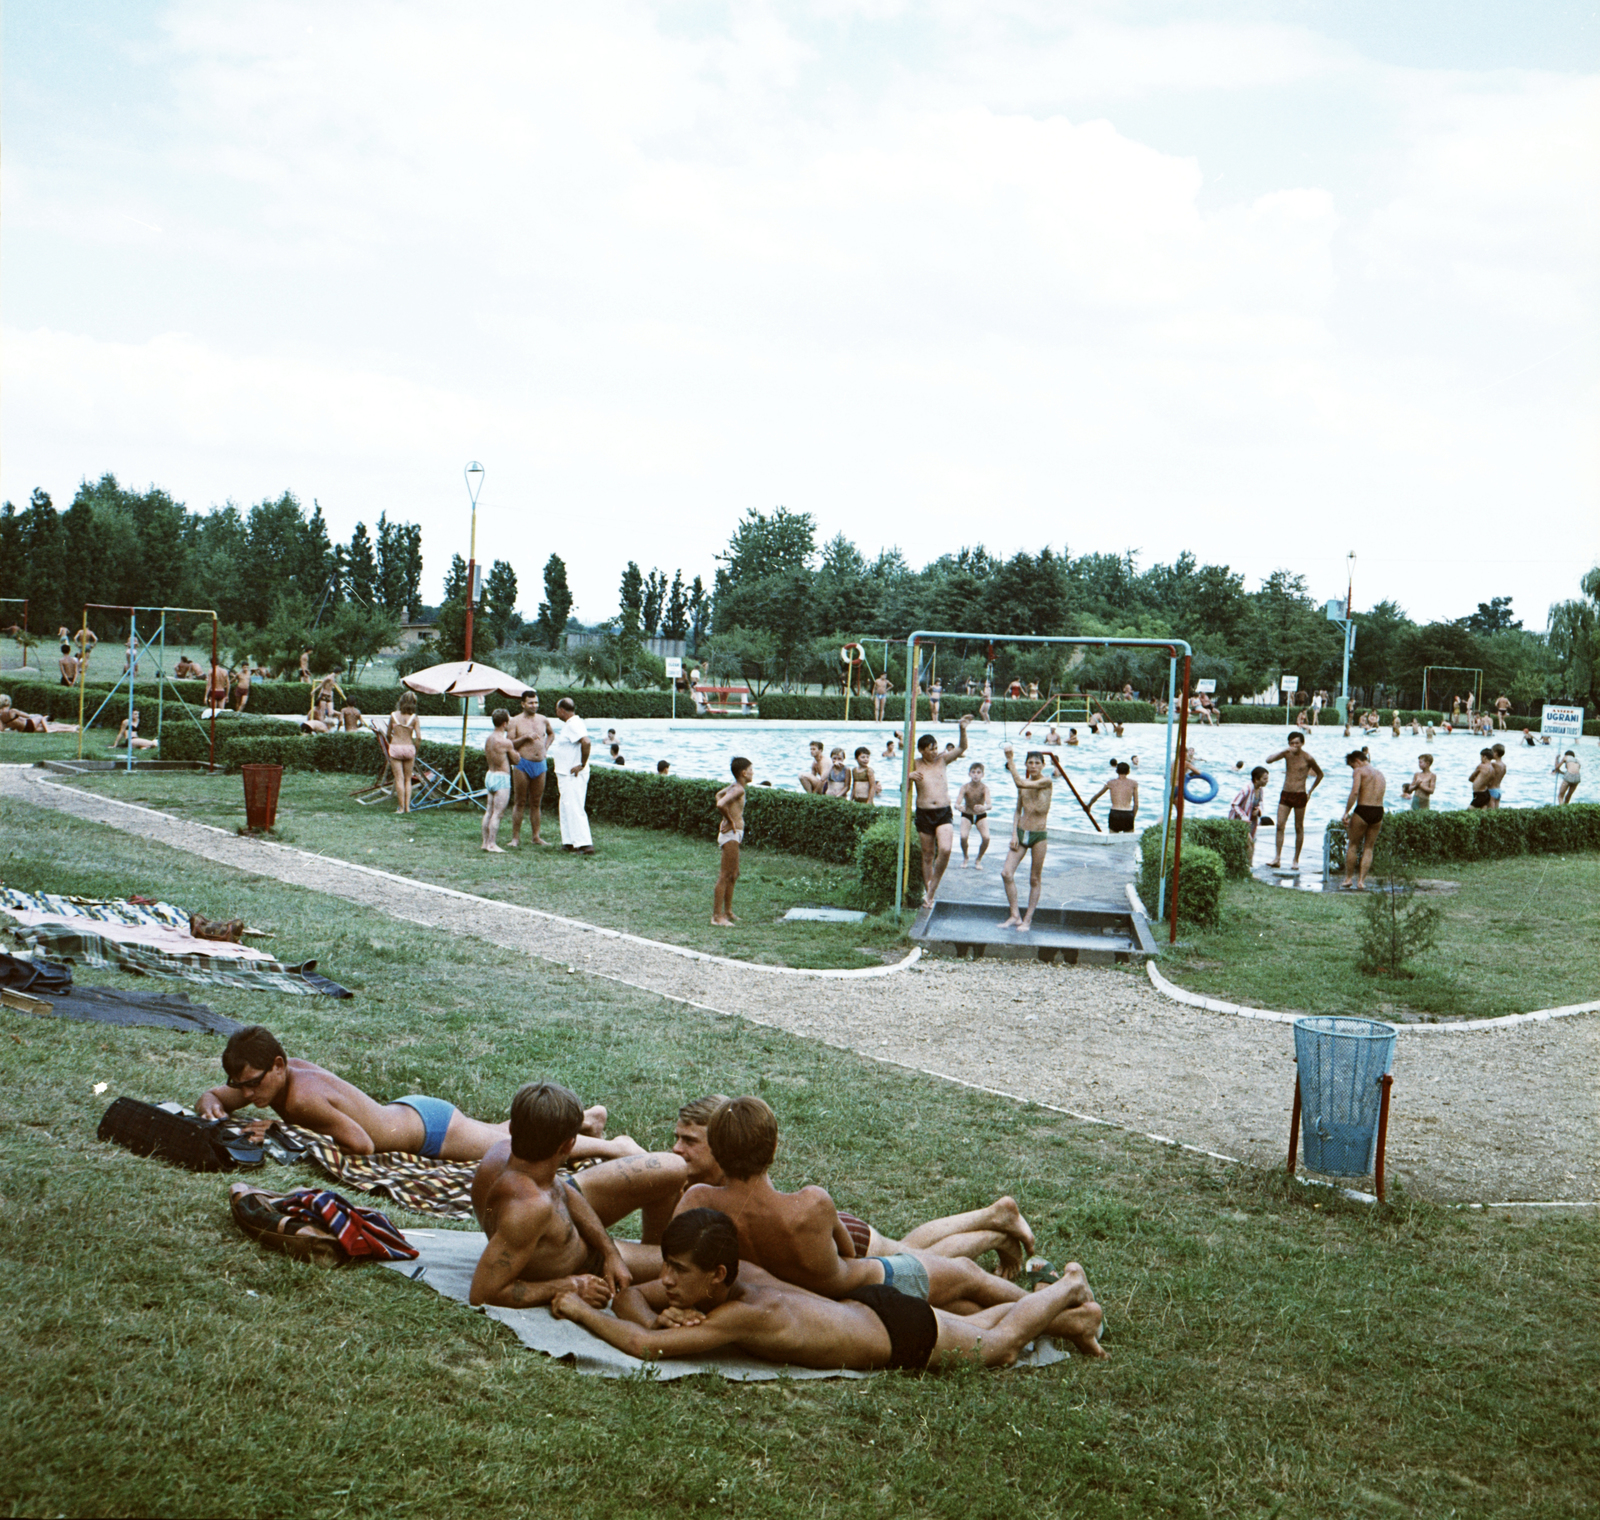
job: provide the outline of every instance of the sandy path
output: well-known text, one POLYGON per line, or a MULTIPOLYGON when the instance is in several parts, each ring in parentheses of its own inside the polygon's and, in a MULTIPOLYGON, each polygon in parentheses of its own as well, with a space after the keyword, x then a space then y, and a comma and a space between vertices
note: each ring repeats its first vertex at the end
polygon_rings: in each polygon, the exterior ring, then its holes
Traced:
MULTIPOLYGON (((1174 1006, 1139 976, 1120 971, 996 962, 971 964, 929 959, 892 975, 811 977, 693 959, 647 942, 611 937, 536 913, 192 823, 73 788, 21 767, 0 767, 0 809, 25 802, 84 818, 240 869, 345 899, 435 931, 464 934, 591 974, 909 1066, 1263 1164, 1282 1164, 1294 1075, 1291 1028, 1174 1006)), ((1600 1199, 1600 1017, 1589 1016, 1491 1031, 1400 1036, 1389 1150, 1390 1173, 1420 1195, 1476 1202, 1600 1199)))

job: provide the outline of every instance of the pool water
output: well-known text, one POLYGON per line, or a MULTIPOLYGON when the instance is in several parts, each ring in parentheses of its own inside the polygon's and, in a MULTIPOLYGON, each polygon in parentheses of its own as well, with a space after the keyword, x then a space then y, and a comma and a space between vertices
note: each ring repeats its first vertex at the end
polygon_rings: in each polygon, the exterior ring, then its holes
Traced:
MULTIPOLYGON (((847 765, 857 744, 870 745, 873 766, 883 787, 879 805, 899 806, 902 760, 881 758, 894 723, 663 719, 596 721, 590 725, 596 767, 607 762, 607 730, 614 728, 629 771, 653 771, 659 759, 669 760, 672 775, 727 781, 731 756, 741 755, 754 762, 756 783, 798 792, 800 770, 809 768, 809 740, 845 748, 847 765)), ((1437 734, 1431 743, 1404 730, 1398 739, 1388 730, 1344 740, 1339 728, 1311 729, 1307 748, 1326 772, 1306 810, 1306 864, 1319 863, 1323 827, 1342 816, 1351 785, 1343 754, 1364 744, 1388 781, 1386 805, 1391 811, 1409 805, 1399 791, 1417 768, 1417 754, 1431 752, 1439 779, 1432 806, 1449 811, 1470 805, 1468 778, 1488 740, 1465 733, 1437 734)), ((1160 817, 1166 726, 1153 724, 1126 724, 1123 739, 1080 731, 1080 745, 1055 750, 1085 800, 1113 774, 1111 761, 1139 759, 1134 775, 1140 782, 1139 827, 1160 817)), ((1223 817, 1254 766, 1284 745, 1288 728, 1265 725, 1190 726, 1190 746, 1199 764, 1218 781, 1218 795, 1207 804, 1185 803, 1188 816, 1223 817)), ((1003 747, 1008 740, 1016 747, 1018 767, 1044 731, 1035 725, 1033 741, 1022 740, 1015 726, 971 724, 967 753, 951 770, 952 798, 975 760, 984 763, 997 825, 1003 827, 1015 805, 1015 791, 1005 770, 1003 747)), ((1497 736, 1507 747, 1503 806, 1539 806, 1555 801, 1555 779, 1550 770, 1563 746, 1529 748, 1513 733, 1497 736)), ((1256 860, 1270 860, 1272 827, 1284 773, 1281 761, 1271 767, 1256 860)), ((1057 777, 1050 818, 1053 829, 1088 829, 1087 820, 1066 786, 1057 777)), ((460 738, 460 719, 423 719, 424 737, 445 741, 460 738)), ((479 748, 492 725, 476 715, 468 723, 468 743, 479 748)), ((956 723, 933 725, 942 743, 959 741, 956 723)), ((1109 800, 1102 797, 1094 811, 1103 829, 1109 800)), ((1293 823, 1289 825, 1286 854, 1292 854, 1293 823)))

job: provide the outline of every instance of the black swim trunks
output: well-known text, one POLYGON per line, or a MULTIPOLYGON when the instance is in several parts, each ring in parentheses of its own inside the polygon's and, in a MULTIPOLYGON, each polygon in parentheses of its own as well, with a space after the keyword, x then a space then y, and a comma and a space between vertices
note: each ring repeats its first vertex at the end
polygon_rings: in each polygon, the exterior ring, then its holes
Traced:
POLYGON ((1471 808, 1476 809, 1487 808, 1490 800, 1489 793, 1485 791, 1474 791, 1471 798, 1471 808))
POLYGON ((935 835, 939 826, 953 824, 953 811, 949 804, 941 807, 931 808, 915 808, 914 813, 916 827, 919 834, 930 836, 935 835))
POLYGON ((963 818, 975 823, 986 819, 988 815, 987 811, 977 812, 976 813, 963 811, 961 815, 963 818))
POLYGON ((922 1371, 926 1368, 936 1346, 938 1327, 934 1310, 923 1300, 912 1298, 885 1284, 865 1286, 845 1295, 845 1299, 859 1302, 872 1309, 884 1326, 891 1344, 891 1355, 887 1367, 892 1370, 922 1371))
POLYGON ((1109 813, 1109 832, 1113 834, 1134 832, 1135 816, 1134 810, 1121 810, 1113 808, 1109 813))
POLYGON ((1353 810, 1355 816, 1359 817, 1370 827, 1381 823, 1384 816, 1384 809, 1379 805, 1357 805, 1353 810))

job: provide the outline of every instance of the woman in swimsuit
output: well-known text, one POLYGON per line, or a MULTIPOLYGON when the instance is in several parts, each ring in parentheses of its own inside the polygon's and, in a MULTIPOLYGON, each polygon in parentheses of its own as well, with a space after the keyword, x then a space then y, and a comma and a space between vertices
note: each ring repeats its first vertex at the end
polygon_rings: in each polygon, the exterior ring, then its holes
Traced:
POLYGON ((420 724, 418 719, 416 697, 407 691, 400 699, 396 710, 389 715, 387 737, 388 748, 394 778, 398 813, 409 813, 413 770, 420 741, 420 724))

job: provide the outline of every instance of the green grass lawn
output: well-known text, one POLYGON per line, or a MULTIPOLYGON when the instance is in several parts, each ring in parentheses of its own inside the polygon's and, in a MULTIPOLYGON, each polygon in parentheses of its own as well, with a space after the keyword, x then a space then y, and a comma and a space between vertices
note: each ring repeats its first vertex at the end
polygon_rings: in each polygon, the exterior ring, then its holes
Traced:
MULTIPOLYGON (((360 806, 349 795, 358 778, 289 771, 284 774, 276 829, 283 842, 442 885, 713 953, 782 965, 858 969, 903 956, 907 945, 890 915, 853 925, 781 921, 793 905, 854 906, 858 880, 855 869, 773 851, 745 850, 734 907, 742 922, 731 930, 710 927, 712 891, 719 863, 716 845, 665 831, 596 824, 594 858, 528 846, 496 856, 480 849, 481 813, 444 808, 397 817, 391 805, 360 806)), ((153 772, 92 775, 72 783, 223 827, 245 824, 240 777, 153 772)), ((559 841, 555 816, 545 814, 544 836, 559 841)), ((502 844, 510 837, 509 814, 501 829, 502 844)))
POLYGON ((1051 1256, 1081 1259, 1110 1315, 1110 1363, 1008 1373, 742 1386, 703 1376, 669 1384, 584 1378, 521 1347, 497 1325, 375 1266, 332 1272, 268 1257, 233 1231, 223 1178, 186 1174, 95 1141, 94 1128, 111 1097, 190 1098, 218 1077, 216 1038, 38 1020, 0 1010, 0 1313, 11 1352, 0 1398, 0 1505, 7 1513, 307 1515, 541 1512, 559 1516, 1025 1516, 1594 1516, 1600 1509, 1592 1392, 1600 1375, 1600 1301, 1594 1221, 1433 1209, 1400 1196, 1374 1210, 1267 1172, 1227 1166, 577 975, 528 995, 547 968, 462 937, 428 948, 381 915, 24 806, 8 806, 0 869, 17 886, 92 894, 156 892, 211 915, 246 911, 294 955, 318 951, 359 994, 353 1003, 218 990, 205 1000, 236 1017, 267 1020, 292 1049, 340 1069, 382 1097, 425 1089, 497 1118, 522 1080, 549 1075, 612 1107, 617 1127, 662 1146, 679 1102, 708 1089, 764 1092, 781 1116, 780 1185, 816 1181, 888 1230, 1015 1191, 1051 1256))
POLYGON ((1600 999, 1600 854, 1533 856, 1428 868, 1429 878, 1458 883, 1457 892, 1425 894, 1444 914, 1437 946, 1413 962, 1405 979, 1368 976, 1355 967, 1362 898, 1351 895, 1294 892, 1252 881, 1226 883, 1222 925, 1209 931, 1186 927, 1178 948, 1163 958, 1162 972, 1189 990, 1251 1006, 1318 1014, 1352 1014, 1406 1018, 1479 1018, 1600 999))

